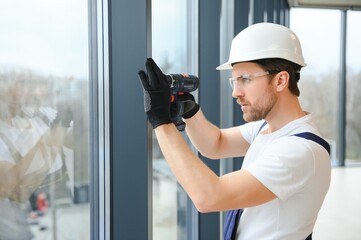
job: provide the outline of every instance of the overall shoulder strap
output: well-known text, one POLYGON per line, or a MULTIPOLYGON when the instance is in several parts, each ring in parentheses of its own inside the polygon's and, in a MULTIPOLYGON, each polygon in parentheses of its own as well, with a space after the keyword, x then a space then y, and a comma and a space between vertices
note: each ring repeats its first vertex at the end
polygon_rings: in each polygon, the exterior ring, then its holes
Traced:
POLYGON ((330 145, 324 139, 317 135, 310 132, 304 132, 300 133, 292 135, 293 136, 295 136, 303 138, 314 141, 315 142, 319 144, 324 147, 329 154, 330 154, 330 145))
POLYGON ((258 134, 262 129, 267 123, 265 120, 260 127, 258 131, 258 134))
MULTIPOLYGON (((315 142, 319 144, 324 147, 329 154, 330 154, 330 145, 327 143, 328 142, 319 136, 310 132, 303 132, 296 134, 290 136, 295 136, 303 138, 314 141, 315 142)), ((265 120, 260 127, 258 131, 258 134, 262 129, 267 123, 265 120)))

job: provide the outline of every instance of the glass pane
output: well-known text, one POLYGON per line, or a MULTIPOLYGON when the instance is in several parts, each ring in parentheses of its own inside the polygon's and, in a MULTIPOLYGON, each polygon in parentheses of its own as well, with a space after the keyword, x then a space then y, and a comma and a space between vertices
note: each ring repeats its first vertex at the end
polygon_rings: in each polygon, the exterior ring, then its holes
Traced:
POLYGON ((290 14, 290 27, 298 36, 301 42, 305 59, 307 66, 301 70, 301 78, 299 83, 300 91, 300 101, 304 110, 311 112, 315 116, 317 125, 323 137, 327 139, 331 146, 331 158, 335 165, 337 162, 336 150, 338 135, 337 127, 339 94, 339 81, 340 51, 340 22, 341 16, 339 10, 329 10, 292 8, 290 14))
POLYGON ((88 121, 89 102, 88 95, 89 90, 88 71, 88 42, 87 1, 57 0, 48 1, 36 0, 16 0, 8 1, 0 0, 1 11, 0 18, 0 112, 0 239, 90 239, 89 174, 88 138, 89 134, 88 121))
POLYGON ((360 60, 361 52, 361 48, 360 44, 361 40, 360 24, 361 20, 361 11, 347 11, 347 50, 346 54, 347 58, 347 77, 346 112, 347 110, 346 119, 346 164, 361 163, 361 128, 359 123, 361 115, 361 97, 360 93, 361 89, 361 64, 360 60))
MULTIPOLYGON (((165 74, 178 73, 187 73, 189 69, 187 69, 187 37, 189 37, 187 33, 187 1, 181 0, 154 0, 152 3, 152 56, 165 74)), ((187 195, 179 185, 170 170, 160 150, 153 133, 153 239, 161 240, 174 239, 187 239, 187 216, 187 195)))

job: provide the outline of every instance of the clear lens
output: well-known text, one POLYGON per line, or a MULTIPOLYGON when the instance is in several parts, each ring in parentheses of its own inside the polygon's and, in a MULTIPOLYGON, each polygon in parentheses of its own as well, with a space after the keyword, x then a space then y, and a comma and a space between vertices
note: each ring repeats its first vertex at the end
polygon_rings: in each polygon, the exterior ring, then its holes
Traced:
POLYGON ((237 89, 244 87, 245 84, 248 83, 249 83, 255 78, 267 75, 271 73, 267 71, 266 72, 262 72, 251 74, 244 74, 240 76, 236 77, 229 78, 230 85, 233 90, 236 88, 239 88, 237 89))

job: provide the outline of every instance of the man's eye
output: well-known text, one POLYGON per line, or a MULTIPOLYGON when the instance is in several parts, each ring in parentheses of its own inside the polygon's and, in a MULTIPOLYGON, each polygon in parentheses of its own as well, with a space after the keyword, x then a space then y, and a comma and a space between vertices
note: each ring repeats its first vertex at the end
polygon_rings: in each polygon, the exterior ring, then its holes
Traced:
POLYGON ((242 80, 242 82, 247 82, 251 80, 248 76, 245 76, 241 78, 242 80))

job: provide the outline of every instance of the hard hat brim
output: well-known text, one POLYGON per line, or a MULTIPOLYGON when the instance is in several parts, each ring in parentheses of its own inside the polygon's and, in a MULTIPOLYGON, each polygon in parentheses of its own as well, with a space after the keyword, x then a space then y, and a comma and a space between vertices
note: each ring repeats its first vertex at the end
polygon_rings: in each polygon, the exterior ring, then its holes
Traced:
POLYGON ((233 69, 232 64, 232 63, 227 62, 223 64, 222 64, 217 67, 216 66, 216 70, 231 70, 233 69))

